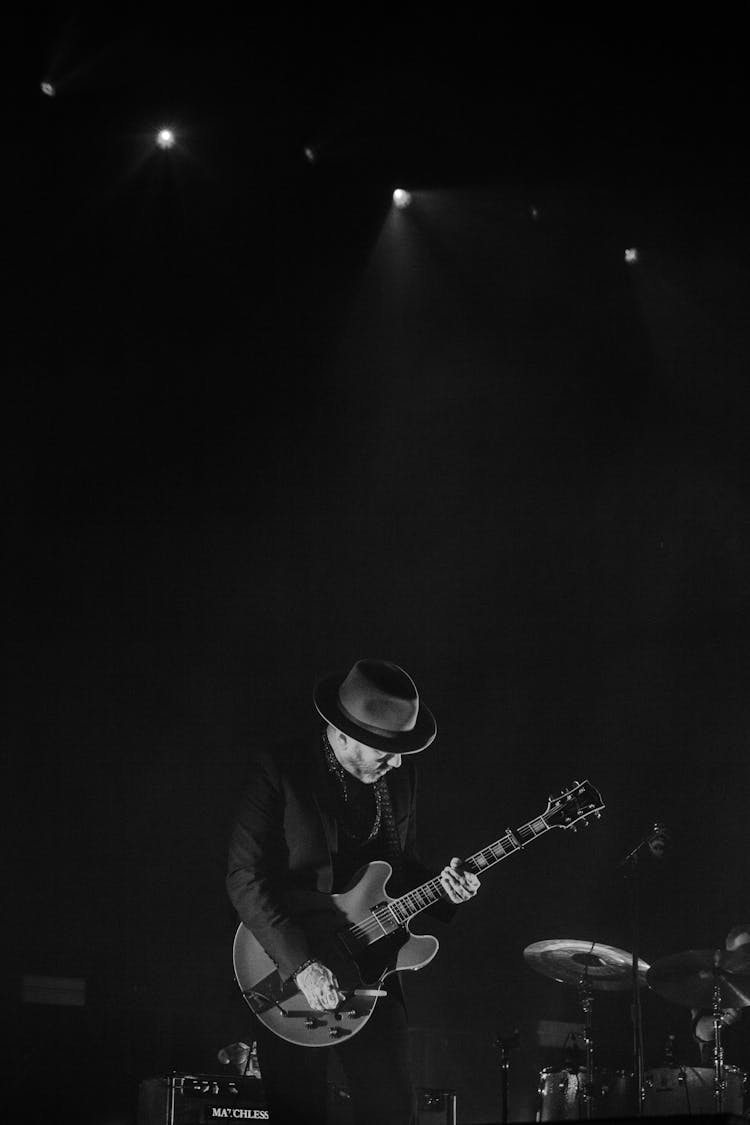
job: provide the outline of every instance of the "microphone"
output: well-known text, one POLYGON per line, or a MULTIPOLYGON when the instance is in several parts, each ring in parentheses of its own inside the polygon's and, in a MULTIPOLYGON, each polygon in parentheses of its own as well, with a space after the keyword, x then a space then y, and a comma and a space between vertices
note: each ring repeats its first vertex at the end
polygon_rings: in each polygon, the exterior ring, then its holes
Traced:
POLYGON ((666 853, 671 849, 672 843, 672 837, 670 831, 663 823, 657 822, 652 827, 645 839, 649 852, 655 859, 659 860, 663 859, 666 853))
POLYGON ((656 822, 639 842, 617 865, 619 869, 632 869, 638 862, 639 855, 643 849, 648 849, 649 854, 655 859, 661 860, 672 847, 672 836, 670 830, 662 822, 656 822))

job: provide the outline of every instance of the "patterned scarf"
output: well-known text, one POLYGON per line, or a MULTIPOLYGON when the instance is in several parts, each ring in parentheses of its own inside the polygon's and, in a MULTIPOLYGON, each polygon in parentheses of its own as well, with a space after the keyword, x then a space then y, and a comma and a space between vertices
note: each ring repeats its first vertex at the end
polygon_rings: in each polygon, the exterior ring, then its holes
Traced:
POLYGON ((395 876, 402 870, 402 851, 390 795, 385 775, 372 785, 360 784, 341 766, 328 740, 325 727, 322 735, 324 755, 329 772, 336 780, 340 798, 340 826, 347 837, 355 846, 363 848, 372 843, 380 835, 386 851, 384 857, 393 865, 395 876))

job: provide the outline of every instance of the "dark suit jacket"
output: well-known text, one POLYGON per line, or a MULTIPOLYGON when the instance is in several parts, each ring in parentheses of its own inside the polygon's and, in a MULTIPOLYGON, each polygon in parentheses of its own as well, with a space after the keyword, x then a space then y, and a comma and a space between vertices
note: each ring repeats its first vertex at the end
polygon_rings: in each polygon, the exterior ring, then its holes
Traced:
MULTIPOLYGON (((334 814, 334 788, 317 740, 302 740, 259 754, 250 765, 250 780, 245 789, 231 835, 226 887, 238 914, 277 965, 282 978, 287 978, 312 955, 305 933, 295 920, 293 902, 303 897, 312 903, 319 895, 330 895, 333 884, 332 858, 338 847, 338 826, 334 814)), ((433 876, 420 861, 416 848, 416 768, 412 756, 404 756, 401 766, 386 775, 404 859, 404 876, 409 888, 433 876)), ((430 912, 446 921, 453 913, 452 904, 441 902, 430 912)))

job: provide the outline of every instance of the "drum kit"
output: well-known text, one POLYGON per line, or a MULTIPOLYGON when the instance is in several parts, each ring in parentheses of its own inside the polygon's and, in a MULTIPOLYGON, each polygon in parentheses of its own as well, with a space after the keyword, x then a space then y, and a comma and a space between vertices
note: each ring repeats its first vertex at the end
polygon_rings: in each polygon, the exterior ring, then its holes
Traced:
POLYGON ((620 948, 581 940, 549 939, 526 946, 523 956, 533 970, 562 984, 576 988, 584 1020, 585 1061, 558 1071, 548 1066, 540 1071, 536 1120, 540 1122, 581 1119, 711 1113, 742 1114, 746 1082, 745 1072, 724 1063, 722 1041, 724 1009, 750 1007, 750 946, 734 950, 689 950, 662 958, 651 966, 620 948), (598 992, 637 992, 646 987, 668 1001, 701 1012, 713 1020, 713 1066, 664 1066, 642 1071, 640 1087, 632 1072, 600 1068, 595 1065, 594 1000, 598 992))

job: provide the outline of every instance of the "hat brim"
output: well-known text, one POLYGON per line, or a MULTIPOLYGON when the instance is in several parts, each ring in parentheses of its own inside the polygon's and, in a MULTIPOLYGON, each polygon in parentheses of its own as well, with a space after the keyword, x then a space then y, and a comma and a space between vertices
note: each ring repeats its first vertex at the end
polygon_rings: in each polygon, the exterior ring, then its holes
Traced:
POLYGON ((428 747, 436 737, 437 729, 436 722, 430 710, 420 701, 416 724, 412 730, 397 733, 392 736, 380 736, 360 726, 346 715, 340 708, 338 692, 344 677, 339 674, 322 679, 315 687, 313 693, 314 704, 321 717, 348 736, 371 748, 394 754, 408 754, 420 752, 428 747))

